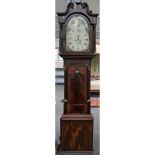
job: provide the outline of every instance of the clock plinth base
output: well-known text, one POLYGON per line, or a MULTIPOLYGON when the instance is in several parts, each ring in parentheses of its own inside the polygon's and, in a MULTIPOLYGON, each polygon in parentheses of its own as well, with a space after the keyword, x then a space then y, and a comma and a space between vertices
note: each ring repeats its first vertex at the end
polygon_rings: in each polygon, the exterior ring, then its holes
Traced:
POLYGON ((73 154, 78 155, 76 154, 81 155, 92 155, 93 153, 93 151, 59 151, 59 154, 62 155, 68 155, 73 154))
POLYGON ((90 115, 84 115, 76 114, 78 115, 73 114, 75 115, 62 115, 61 118, 60 123, 61 127, 61 131, 60 142, 61 140, 60 148, 60 152, 75 152, 82 153, 90 151, 93 151, 93 117, 90 113, 90 115))

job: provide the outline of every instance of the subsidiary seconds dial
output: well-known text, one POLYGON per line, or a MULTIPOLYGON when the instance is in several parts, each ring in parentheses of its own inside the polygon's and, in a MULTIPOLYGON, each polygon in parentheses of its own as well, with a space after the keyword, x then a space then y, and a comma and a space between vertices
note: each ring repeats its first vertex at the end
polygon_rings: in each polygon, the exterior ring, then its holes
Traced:
POLYGON ((76 15, 77 16, 73 16, 69 21, 66 29, 66 47, 68 51, 72 51, 85 52, 89 47, 89 29, 88 25, 86 21, 82 16, 76 15))

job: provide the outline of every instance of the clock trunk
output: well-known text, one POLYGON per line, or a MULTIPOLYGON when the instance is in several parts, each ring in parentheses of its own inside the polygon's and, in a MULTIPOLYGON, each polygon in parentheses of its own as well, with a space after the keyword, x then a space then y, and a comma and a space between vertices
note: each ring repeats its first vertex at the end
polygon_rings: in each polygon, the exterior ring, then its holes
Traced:
POLYGON ((64 114, 90 114, 90 105, 89 101, 90 95, 90 61, 86 59, 78 59, 80 60, 74 59, 64 59, 64 64, 65 86, 64 92, 65 100, 65 109, 64 114))

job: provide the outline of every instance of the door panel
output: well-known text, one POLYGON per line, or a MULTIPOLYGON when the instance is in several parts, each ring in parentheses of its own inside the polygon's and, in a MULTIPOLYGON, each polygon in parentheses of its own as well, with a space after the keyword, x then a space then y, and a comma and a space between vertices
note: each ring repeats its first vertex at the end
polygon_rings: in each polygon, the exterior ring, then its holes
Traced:
POLYGON ((85 66, 75 66, 73 65, 68 67, 68 80, 67 85, 68 83, 68 104, 70 104, 70 107, 71 113, 83 113, 84 111, 84 105, 86 101, 87 95, 87 67, 85 66))

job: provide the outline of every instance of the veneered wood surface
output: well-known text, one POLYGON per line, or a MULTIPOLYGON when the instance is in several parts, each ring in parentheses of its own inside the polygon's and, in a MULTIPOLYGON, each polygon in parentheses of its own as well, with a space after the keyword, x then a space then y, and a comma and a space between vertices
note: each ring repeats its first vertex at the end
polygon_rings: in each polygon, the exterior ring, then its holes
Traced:
POLYGON ((84 119, 80 119, 80 117, 76 117, 76 115, 70 115, 70 117, 65 117, 65 115, 63 115, 61 119, 61 151, 91 151, 93 150, 92 145, 93 147, 93 117, 90 115, 85 116, 81 116, 81 118, 85 118, 84 119))

